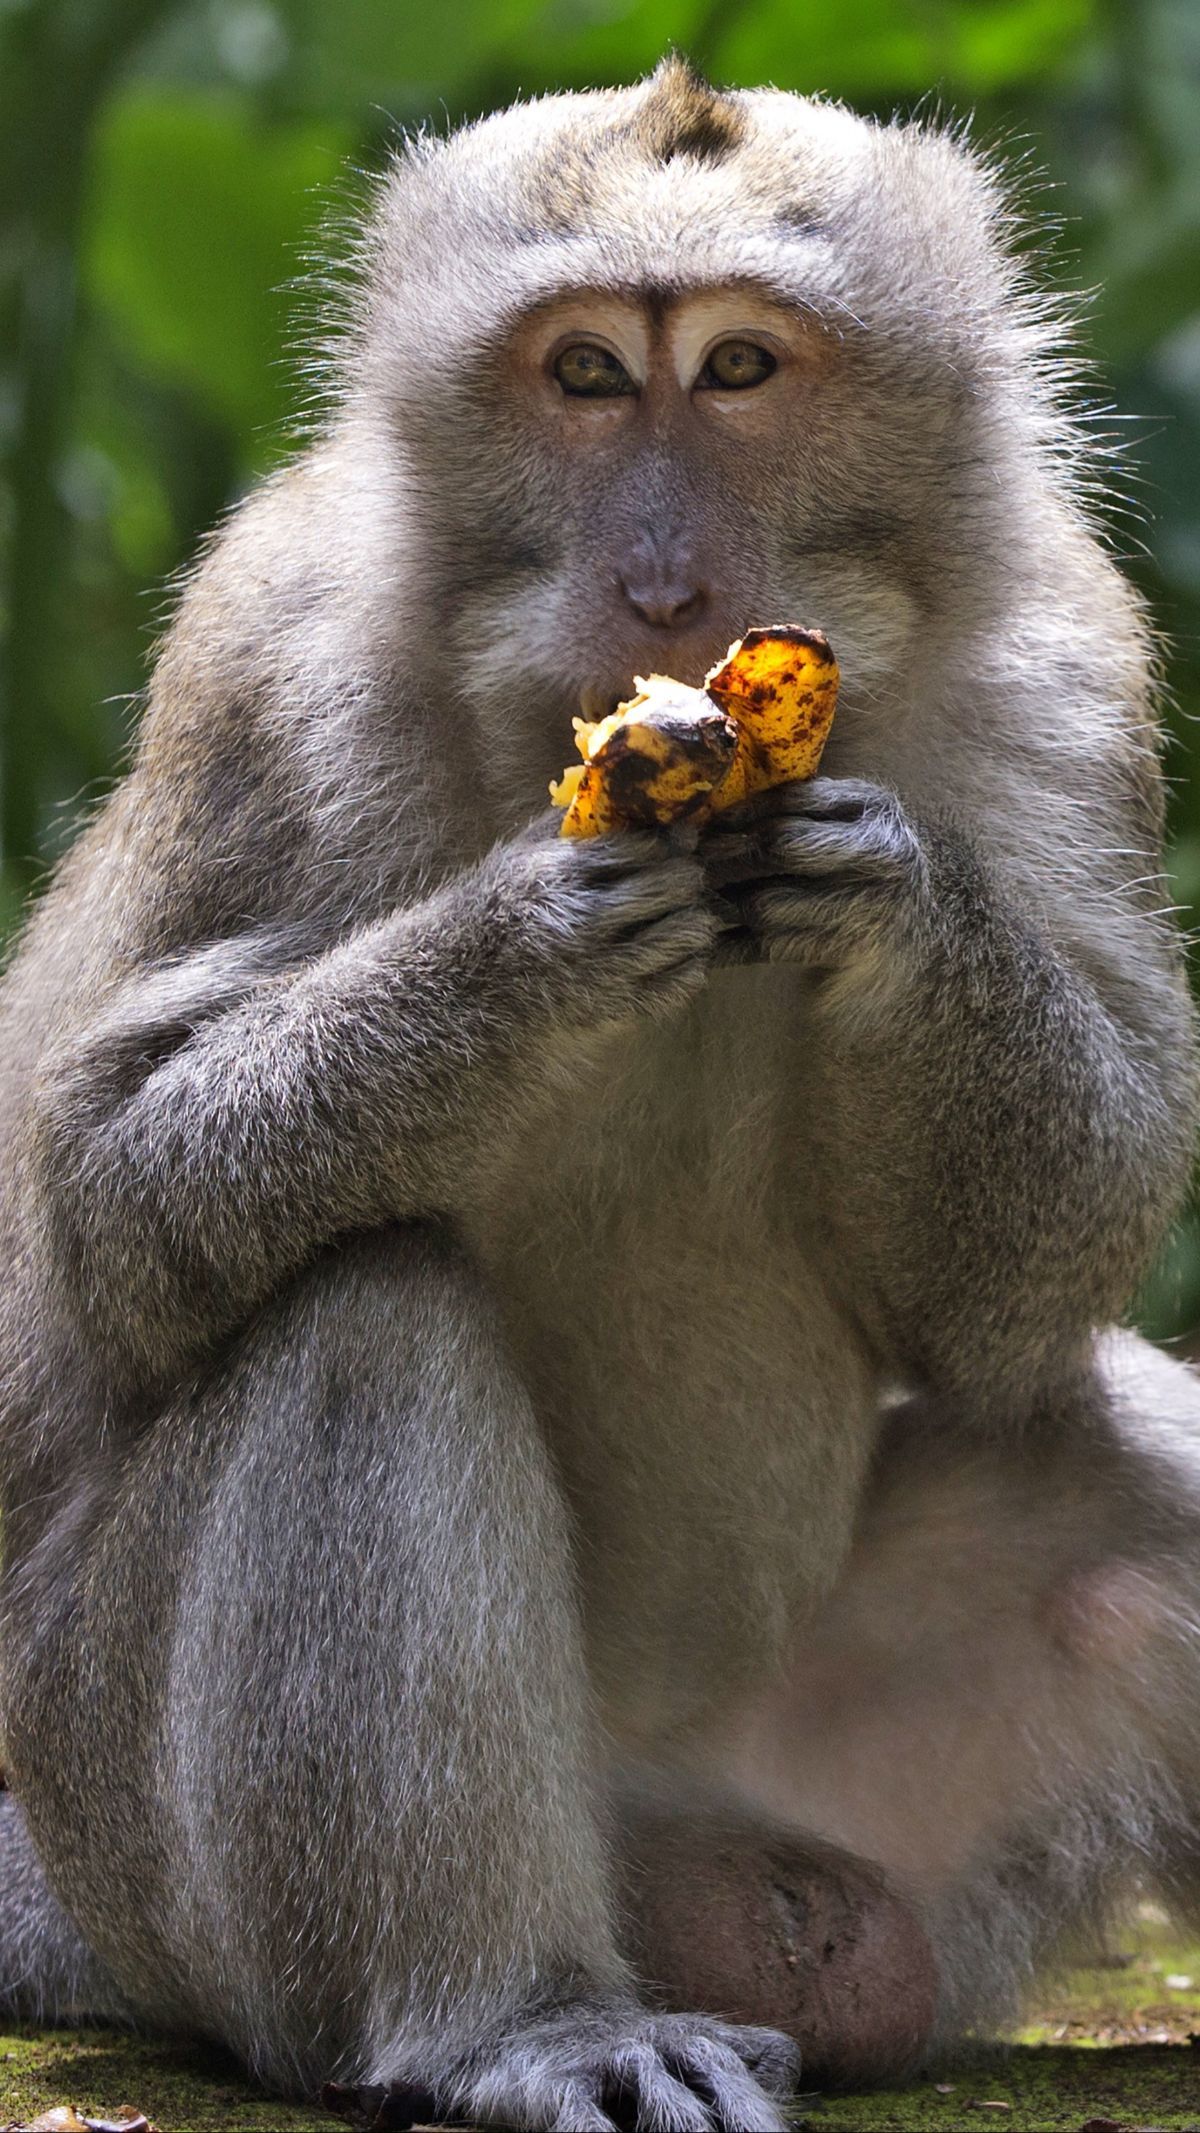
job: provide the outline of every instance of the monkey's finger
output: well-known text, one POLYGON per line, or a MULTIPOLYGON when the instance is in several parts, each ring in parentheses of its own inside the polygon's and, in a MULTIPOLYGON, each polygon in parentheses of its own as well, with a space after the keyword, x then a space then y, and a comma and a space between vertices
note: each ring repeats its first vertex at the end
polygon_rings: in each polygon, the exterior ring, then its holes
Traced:
POLYGON ((830 969, 846 962, 855 951, 869 946, 879 931, 874 912, 864 912, 859 898, 824 894, 819 887, 790 883, 755 889, 745 900, 746 925, 759 942, 760 954, 769 960, 798 962, 814 969, 830 969))
POLYGON ((812 819, 852 822, 867 812, 893 800, 885 789, 866 780, 818 775, 808 779, 789 782, 774 788, 768 796, 774 803, 769 812, 776 815, 804 815, 812 819))
POLYGON ((742 908, 756 925, 766 928, 807 930, 823 922, 828 923, 847 908, 847 898, 829 894, 822 882, 808 883, 785 879, 769 879, 753 886, 742 900, 742 908))
POLYGON ((865 780, 817 775, 809 778, 788 781, 766 789, 720 814, 720 828, 701 840, 706 853, 724 831, 753 831, 764 823, 781 817, 802 816, 815 820, 854 822, 866 812, 893 799, 884 789, 865 780))
POLYGON ((592 891, 589 933, 599 952, 635 939, 659 923, 677 917, 697 919, 701 925, 713 923, 711 912, 706 915, 703 876, 691 862, 680 861, 672 868, 655 869, 592 891))
POLYGON ((559 2083, 557 2105, 552 2116, 545 2121, 550 2133, 617 2133, 616 2122, 605 2112, 584 2083, 578 2080, 570 2080, 559 2083))
POLYGON ((699 853, 709 885, 721 889, 726 883, 751 878, 762 871, 766 850, 763 837, 750 832, 714 834, 702 843, 699 853))
POLYGON ((773 2098, 785 2100, 793 2096, 799 2087, 802 2068, 802 2050, 791 2037, 776 2029, 738 2023, 718 2025, 718 2033, 735 2057, 773 2098))
POLYGON ((611 915, 615 923, 626 917, 632 922, 694 903, 703 895, 704 881, 702 871, 694 861, 679 858, 585 877, 580 885, 589 897, 598 915, 611 915))
POLYGON ((687 2082, 686 2076, 691 2070, 688 2053, 661 2054, 652 2044, 639 2042, 613 2053, 611 2064, 612 2103, 623 2114, 634 2099, 648 2105, 654 2116, 646 2121, 671 2133, 713 2133, 714 2122, 706 2103, 687 2082))
POLYGON ((673 851, 665 834, 659 831, 620 831, 601 838, 560 841, 554 848, 554 860, 571 879, 598 883, 620 879, 665 865, 682 855, 673 851))
POLYGON ((724 930, 719 934, 712 952, 713 967, 737 967, 759 963, 764 959, 759 936, 749 927, 740 924, 724 930))
POLYGON ((609 959, 612 967, 635 976, 650 976, 672 964, 708 954, 714 945, 719 928, 713 914, 701 903, 688 908, 677 910, 630 933, 614 950, 609 959))
MULTIPOLYGON (((701 2090, 712 2107, 716 2126, 737 2133, 779 2133, 785 2122, 746 2063, 736 2043, 724 2044, 711 2036, 697 2036, 680 2052, 663 2054, 692 2088, 701 2090)), ((789 2041, 778 2037, 776 2059, 789 2041)), ((737 2030, 724 2025, 727 2035, 736 2040, 737 2030)), ((792 2061, 798 2075, 798 2053, 792 2061)), ((783 2093, 790 2093, 793 2081, 783 2093)))
POLYGON ((593 839, 563 839, 558 833, 562 816, 552 813, 549 835, 541 817, 516 834, 511 844, 538 855, 540 861, 575 879, 590 880, 628 873, 674 856, 666 831, 659 829, 634 829, 615 831, 593 839))
POLYGON ((696 853, 700 843, 701 831, 697 824, 690 820, 676 820, 665 825, 665 841, 672 851, 689 854, 696 853))
POLYGON ((874 813, 848 821, 802 817, 781 817, 764 827, 757 838, 745 838, 739 851, 735 840, 708 866, 709 878, 726 893, 743 883, 776 875, 782 877, 808 876, 842 880, 898 880, 911 868, 916 852, 914 839, 899 818, 890 813, 874 813))
POLYGON ((900 819, 893 815, 873 812, 852 822, 810 819, 781 819, 772 826, 767 855, 780 873, 868 878, 878 881, 899 879, 910 869, 917 855, 915 840, 900 819))
POLYGON ((707 976, 707 967, 691 965, 646 984, 639 989, 636 1000, 636 1013, 639 1019, 657 1023, 667 1023, 681 1015, 702 992, 707 976))
POLYGON ((639 981, 634 991, 634 1004, 637 1014, 652 1020, 668 1020, 686 1008, 705 989, 712 965, 711 956, 689 957, 639 981))
POLYGON ((714 2070, 708 2078, 715 2123, 725 2133, 784 2133, 788 2122, 743 2066, 733 2071, 714 2070))
POLYGON ((566 848, 578 853, 576 864, 585 873, 590 870, 600 873, 621 872, 683 855, 684 848, 674 843, 666 830, 631 828, 611 832, 589 839, 566 841, 566 848))
POLYGON ((730 2053, 730 2064, 708 2064, 693 2071, 692 2079, 701 2083, 711 2107, 711 2115, 706 2113, 705 2125, 721 2129, 721 2133, 784 2133, 787 2121, 746 2067, 730 2053))

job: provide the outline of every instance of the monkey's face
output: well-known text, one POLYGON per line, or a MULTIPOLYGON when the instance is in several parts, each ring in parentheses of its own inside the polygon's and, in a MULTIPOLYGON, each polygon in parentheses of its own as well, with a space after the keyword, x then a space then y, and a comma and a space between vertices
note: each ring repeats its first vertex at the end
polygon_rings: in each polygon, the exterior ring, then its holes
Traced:
POLYGON ((569 714, 599 719, 632 692, 634 675, 663 672, 695 685, 746 628, 788 622, 825 628, 859 692, 874 689, 907 658, 920 617, 912 550, 872 448, 867 386, 854 344, 822 318, 747 280, 680 291, 579 289, 533 305, 475 361, 472 403, 462 409, 452 456, 463 467, 450 513, 454 552, 444 557, 454 601, 441 615, 455 636, 455 672, 488 723, 490 752, 512 769, 505 782, 537 792, 569 747, 569 714), (477 464, 464 463, 466 438, 473 438, 477 464))
POLYGON ((589 716, 602 715, 629 692, 632 675, 661 670, 695 683, 735 636, 759 621, 790 618, 800 592, 786 541, 787 439, 799 430, 837 345, 815 324, 748 285, 683 293, 579 291, 539 306, 520 321, 491 364, 493 434, 507 434, 509 452, 545 494, 542 565, 528 587, 513 581, 501 593, 496 651, 543 662, 546 675, 571 676, 589 716))
POLYGON ((508 760, 511 802, 534 799, 569 747, 569 713, 597 715, 631 691, 634 674, 658 670, 695 683, 746 627, 789 621, 826 630, 844 673, 836 751, 909 692, 918 636, 978 595, 997 486, 993 441, 1005 329, 984 335, 998 300, 979 173, 953 142, 878 128, 796 97, 716 93, 670 67, 639 88, 526 106, 411 154, 381 215, 366 361, 405 465, 420 595, 462 703, 508 760))

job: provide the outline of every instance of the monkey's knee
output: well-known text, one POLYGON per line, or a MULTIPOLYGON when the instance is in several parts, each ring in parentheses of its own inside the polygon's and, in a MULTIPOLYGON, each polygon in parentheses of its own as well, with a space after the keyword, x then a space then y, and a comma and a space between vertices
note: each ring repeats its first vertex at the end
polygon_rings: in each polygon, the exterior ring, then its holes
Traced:
POLYGON ((832 1846, 714 1811, 679 1817, 655 1809, 638 1811, 626 1820, 621 1849, 621 1886, 626 1915, 626 1952, 649 1989, 670 2009, 692 2008, 783 2031, 802 2047, 804 2078, 829 2086, 858 2086, 905 2074, 917 2063, 933 2031, 938 1979, 930 1944, 918 1919, 874 1867, 832 1846))
POLYGON ((294 1413, 336 1404, 344 1427, 405 1419, 404 1457, 419 1458, 425 1423, 463 1409, 484 1412, 498 1398, 511 1405, 523 1400, 485 1279, 470 1253, 447 1225, 413 1221, 345 1237, 320 1254, 277 1299, 251 1333, 234 1367, 250 1406, 294 1413))
POLYGON ((432 1349, 437 1331, 477 1317, 484 1295, 481 1277, 467 1250, 446 1225, 414 1220, 345 1236, 323 1250, 271 1307, 268 1320, 293 1344, 298 1320, 317 1319, 327 1334, 331 1324, 369 1329, 373 1345, 378 1338, 432 1349), (382 1321, 378 1313, 381 1300, 388 1306, 382 1321))

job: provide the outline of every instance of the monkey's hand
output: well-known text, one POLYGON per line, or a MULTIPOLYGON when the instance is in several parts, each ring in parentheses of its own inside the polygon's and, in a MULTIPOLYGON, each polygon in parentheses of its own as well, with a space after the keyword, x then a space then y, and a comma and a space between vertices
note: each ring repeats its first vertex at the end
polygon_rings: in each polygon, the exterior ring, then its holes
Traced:
POLYGON ((864 781, 818 777, 771 790, 729 815, 701 840, 700 855, 724 925, 716 959, 726 962, 777 960, 797 962, 817 971, 841 970, 858 960, 893 954, 920 926, 931 902, 930 869, 921 839, 894 793, 864 781))
POLYGON ((506 937, 500 952, 515 965, 513 978, 535 988, 557 1023, 585 1028, 638 1015, 663 1017, 686 1005, 706 981, 721 925, 705 895, 705 875, 697 857, 677 851, 662 832, 621 830, 592 840, 562 840, 556 816, 501 847, 480 867, 477 887, 491 926, 503 927, 506 937))

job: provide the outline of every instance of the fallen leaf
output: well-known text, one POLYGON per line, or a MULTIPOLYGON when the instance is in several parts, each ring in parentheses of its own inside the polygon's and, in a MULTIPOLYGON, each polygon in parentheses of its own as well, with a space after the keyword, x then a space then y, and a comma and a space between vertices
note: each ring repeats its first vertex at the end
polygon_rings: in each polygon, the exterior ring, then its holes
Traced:
POLYGON ((2 2133, 159 2133, 147 2116, 132 2106, 119 2106, 115 2117, 96 2117, 79 2113, 74 2106, 67 2104, 49 2108, 31 2121, 10 2121, 2 2133))
POLYGON ((86 2123, 76 2112, 72 2106, 65 2105, 51 2108, 38 2115, 34 2120, 23 2124, 13 2121, 6 2129, 6 2133, 88 2133, 86 2123))

